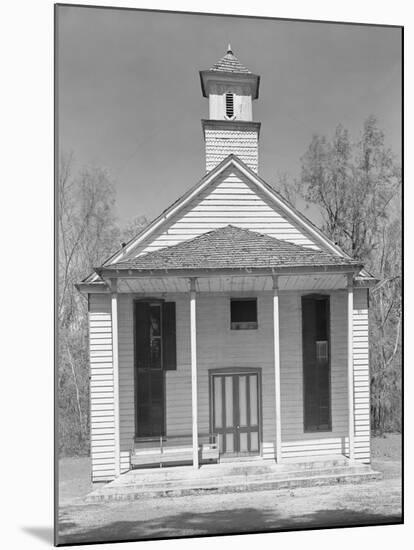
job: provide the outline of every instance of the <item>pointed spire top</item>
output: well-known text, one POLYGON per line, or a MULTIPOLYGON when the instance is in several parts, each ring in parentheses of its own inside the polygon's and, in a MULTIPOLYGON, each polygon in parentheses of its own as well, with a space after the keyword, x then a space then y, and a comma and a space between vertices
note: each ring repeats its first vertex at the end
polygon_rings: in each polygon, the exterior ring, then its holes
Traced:
POLYGON ((227 51, 224 57, 219 60, 210 70, 215 71, 227 72, 238 73, 251 73, 248 69, 241 64, 234 54, 232 50, 231 44, 229 42, 228 46, 227 51))

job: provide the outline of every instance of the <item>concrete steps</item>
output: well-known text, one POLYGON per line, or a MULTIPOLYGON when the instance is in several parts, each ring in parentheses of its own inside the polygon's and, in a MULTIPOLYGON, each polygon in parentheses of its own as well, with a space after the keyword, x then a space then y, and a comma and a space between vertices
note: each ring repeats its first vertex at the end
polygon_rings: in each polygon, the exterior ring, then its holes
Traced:
POLYGON ((86 496, 86 502, 96 502, 117 500, 133 500, 172 496, 185 496, 193 494, 203 494, 252 491, 317 486, 335 483, 356 483, 380 478, 381 474, 372 470, 369 465, 350 463, 344 456, 304 462, 290 461, 278 465, 272 462, 259 461, 255 463, 232 463, 204 466, 198 470, 188 467, 158 469, 132 470, 86 496))

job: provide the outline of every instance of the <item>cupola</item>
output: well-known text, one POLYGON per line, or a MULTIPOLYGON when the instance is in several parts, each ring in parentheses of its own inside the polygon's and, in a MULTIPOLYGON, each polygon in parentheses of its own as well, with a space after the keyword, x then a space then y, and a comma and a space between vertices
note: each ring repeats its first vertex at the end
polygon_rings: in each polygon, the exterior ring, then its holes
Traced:
POLYGON ((260 123, 253 121, 252 101, 258 98, 260 77, 242 65, 233 52, 229 43, 226 54, 208 70, 200 71, 201 85, 203 96, 209 99, 209 118, 202 120, 206 151, 206 170, 210 171, 227 156, 232 153, 238 156, 254 171, 258 172, 258 143, 260 127, 260 123))

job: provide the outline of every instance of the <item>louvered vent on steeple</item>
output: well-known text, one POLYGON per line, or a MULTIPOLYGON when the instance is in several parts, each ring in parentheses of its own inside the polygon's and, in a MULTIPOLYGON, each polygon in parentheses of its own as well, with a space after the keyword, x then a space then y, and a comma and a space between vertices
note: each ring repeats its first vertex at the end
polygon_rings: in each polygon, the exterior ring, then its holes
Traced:
POLYGON ((229 118, 233 118, 234 114, 234 97, 233 93, 227 91, 226 96, 226 116, 229 118))
POLYGON ((208 70, 200 72, 201 83, 203 95, 209 99, 209 118, 202 121, 206 148, 206 168, 208 172, 230 154, 235 154, 249 166, 254 171, 258 171, 258 143, 260 123, 253 122, 252 103, 258 96, 260 77, 252 73, 240 63, 229 44, 226 55, 208 70))

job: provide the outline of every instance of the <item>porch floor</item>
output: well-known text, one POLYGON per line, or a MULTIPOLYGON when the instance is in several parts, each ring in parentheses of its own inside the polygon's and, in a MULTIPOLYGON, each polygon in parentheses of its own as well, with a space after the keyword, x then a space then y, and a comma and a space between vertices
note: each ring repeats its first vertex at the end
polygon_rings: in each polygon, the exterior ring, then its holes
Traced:
POLYGON ((137 469, 131 470, 86 496, 86 502, 93 502, 111 500, 133 500, 169 496, 186 496, 191 494, 239 492, 272 489, 281 489, 338 483, 354 483, 380 478, 381 474, 373 470, 369 465, 353 462, 341 455, 334 455, 323 457, 308 457, 304 459, 294 459, 286 460, 279 464, 269 460, 242 461, 203 465, 197 470, 190 466, 137 469))

